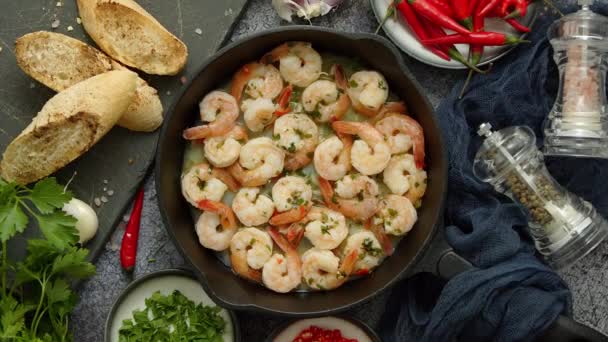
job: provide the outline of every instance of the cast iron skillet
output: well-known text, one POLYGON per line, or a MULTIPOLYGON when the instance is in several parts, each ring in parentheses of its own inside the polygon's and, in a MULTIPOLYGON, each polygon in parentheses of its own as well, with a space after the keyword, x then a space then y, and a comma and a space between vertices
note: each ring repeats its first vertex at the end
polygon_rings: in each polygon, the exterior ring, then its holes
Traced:
POLYGON ((292 316, 325 315, 342 311, 371 297, 391 284, 413 265, 424 250, 441 221, 446 191, 447 163, 440 132, 431 106, 423 95, 419 86, 404 65, 399 54, 387 40, 374 35, 341 33, 328 29, 304 26, 291 26, 256 34, 228 46, 204 63, 200 71, 180 95, 165 119, 158 148, 156 176, 160 208, 167 227, 178 248, 197 270, 206 292, 220 304, 232 309, 255 309, 292 316), (219 261, 213 253, 200 246, 194 229, 187 202, 181 197, 180 178, 185 143, 181 135, 184 128, 192 126, 198 114, 198 104, 203 96, 231 77, 240 66, 257 59, 284 41, 310 41, 318 51, 328 51, 360 59, 363 63, 385 75, 391 90, 407 103, 409 109, 424 128, 426 141, 427 171, 429 175, 428 186, 416 225, 400 243, 394 254, 384 262, 371 276, 348 283, 335 291, 303 294, 278 294, 263 287, 237 277, 219 261))
MULTIPOLYGON (((442 225, 447 183, 447 160, 440 130, 432 107, 427 100, 422 89, 404 64, 399 52, 385 39, 376 35, 339 32, 331 29, 308 26, 290 26, 257 33, 227 46, 202 64, 198 72, 186 86, 166 115, 157 150, 156 169, 156 183, 161 215, 169 233, 183 257, 191 262, 206 292, 220 305, 230 309, 257 311, 292 317, 312 317, 339 313, 367 300, 388 287, 401 277, 412 273, 417 264, 432 264, 452 276, 470 266, 452 252, 447 254, 440 241, 433 242, 433 248, 425 254, 435 235, 441 238, 441 234, 434 234, 442 225), (327 292, 280 294, 235 276, 211 251, 201 247, 193 227, 188 204, 181 195, 180 178, 185 142, 181 136, 183 130, 193 124, 198 115, 198 104, 204 95, 226 81, 245 63, 258 59, 269 50, 286 41, 309 41, 319 52, 328 51, 358 59, 369 67, 382 73, 388 81, 390 90, 407 103, 410 112, 424 128, 427 170, 429 177, 427 191, 420 209, 418 221, 412 230, 398 245, 393 255, 385 260, 371 276, 355 281, 349 282, 336 290, 327 292)), ((602 335, 565 317, 561 317, 551 327, 549 336, 580 337, 580 341, 605 341, 602 335)))

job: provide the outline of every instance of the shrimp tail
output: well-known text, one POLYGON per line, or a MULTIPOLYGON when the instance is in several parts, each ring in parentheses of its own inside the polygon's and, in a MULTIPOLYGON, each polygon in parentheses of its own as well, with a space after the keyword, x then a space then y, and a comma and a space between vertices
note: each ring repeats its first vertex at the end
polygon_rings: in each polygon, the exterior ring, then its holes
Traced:
POLYGON ((187 140, 197 140, 204 139, 210 136, 210 131, 208 126, 206 125, 200 125, 202 126, 197 126, 185 129, 183 132, 183 138, 187 140))
POLYGON ((310 156, 309 157, 310 152, 304 151, 297 151, 299 152, 290 156, 285 160, 284 164, 284 168, 289 171, 294 171, 299 169, 309 164, 312 160, 310 156))
POLYGON ((319 176, 318 178, 318 182, 319 186, 323 199, 326 204, 327 205, 331 207, 335 207, 337 204, 334 197, 334 191, 332 186, 330 182, 324 178, 323 178, 319 176))
POLYGON ((214 168, 212 172, 213 177, 214 177, 218 179, 228 186, 229 190, 233 192, 237 192, 240 188, 240 184, 239 183, 226 169, 222 168, 214 168))
POLYGON ((346 277, 347 277, 353 273, 355 266, 356 263, 358 259, 358 251, 359 250, 355 249, 349 253, 345 256, 341 264, 340 269, 341 273, 346 277))
POLYGON ((385 255, 388 256, 393 255, 394 249, 392 242, 386 233, 385 233, 380 225, 376 225, 371 222, 371 218, 365 222, 365 228, 372 232, 382 247, 385 255))
POLYGON ((268 232, 271 237, 274 241, 279 247, 284 252, 289 255, 294 255, 298 257, 299 258, 298 254, 294 247, 277 229, 273 227, 269 227, 268 232))
POLYGON ((306 216, 311 206, 302 205, 297 208, 291 209, 282 213, 277 214, 272 217, 269 222, 273 226, 284 225, 300 221, 306 216))
POLYGON ((252 75, 254 70, 258 67, 258 63, 250 63, 245 65, 238 70, 233 77, 231 86, 230 93, 236 100, 238 104, 241 99, 243 90, 250 79, 252 75))
POLYGON ((335 64, 332 69, 333 69, 335 81, 338 88, 339 89, 345 91, 347 90, 348 86, 343 68, 340 64, 335 64))
POLYGON ((236 222, 236 218, 232 209, 223 203, 209 200, 202 200, 197 203, 197 207, 202 210, 211 212, 216 214, 220 216, 222 227, 225 229, 235 229, 237 226, 236 222))
POLYGON ((243 186, 248 187, 257 187, 266 184, 267 180, 255 178, 250 176, 249 172, 242 167, 238 161, 233 164, 227 167, 228 172, 243 186))
POLYGON ((298 247, 304 235, 305 230, 303 225, 301 223, 297 222, 289 226, 286 233, 287 240, 291 243, 292 246, 297 247, 298 247))
POLYGON ((287 43, 284 43, 275 48, 271 51, 266 54, 260 59, 260 63, 267 64, 271 64, 277 61, 281 58, 289 54, 290 49, 287 43))
POLYGON ((262 283, 262 275, 261 271, 253 269, 254 268, 249 267, 245 258, 241 258, 237 256, 233 253, 230 254, 231 264, 234 272, 243 277, 257 283, 262 283))
POLYGON ((360 129, 358 123, 346 121, 336 121, 332 123, 332 128, 338 133, 340 133, 350 135, 356 135, 359 133, 360 129))

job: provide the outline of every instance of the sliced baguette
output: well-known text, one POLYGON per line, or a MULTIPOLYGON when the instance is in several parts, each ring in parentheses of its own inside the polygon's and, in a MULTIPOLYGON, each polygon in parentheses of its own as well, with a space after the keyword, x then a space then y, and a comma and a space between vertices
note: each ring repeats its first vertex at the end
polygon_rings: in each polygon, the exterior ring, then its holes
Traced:
POLYGON ((85 152, 107 133, 118 120, 133 100, 135 93, 137 74, 126 70, 116 70, 98 75, 76 84, 57 94, 46 103, 37 115, 18 137, 11 142, 5 151, 0 166, 0 174, 5 180, 25 184, 33 182, 49 175, 63 167, 85 152))
POLYGON ((82 19, 82 23, 86 31, 102 50, 110 56, 125 65, 139 69, 149 74, 166 75, 175 75, 185 66, 188 54, 186 45, 162 26, 155 18, 133 0, 77 0, 80 15, 82 19))
MULTIPOLYGON (((18 65, 25 73, 46 86, 59 92, 73 85, 96 75, 112 70, 120 70, 127 69, 100 51, 74 38, 58 33, 40 31, 27 34, 17 39, 15 53, 18 65)), ((131 130, 149 132, 156 130, 162 123, 163 108, 156 90, 148 85, 143 79, 138 78, 135 98, 117 124, 131 130)))

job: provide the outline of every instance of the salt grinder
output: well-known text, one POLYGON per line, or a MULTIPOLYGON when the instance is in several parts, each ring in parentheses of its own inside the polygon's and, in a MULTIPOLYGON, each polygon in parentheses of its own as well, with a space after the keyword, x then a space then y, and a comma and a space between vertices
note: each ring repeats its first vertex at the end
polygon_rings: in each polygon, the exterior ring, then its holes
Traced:
POLYGON ((554 49, 554 58, 559 70, 560 80, 559 90, 556 101, 544 125, 545 142, 544 153, 548 155, 608 158, 608 108, 606 100, 606 73, 608 66, 608 17, 597 14, 589 9, 592 0, 579 0, 578 2, 582 7, 579 11, 565 16, 553 23, 548 31, 548 37, 554 49))
POLYGON ((477 133, 486 138, 475 157, 473 170, 476 177, 493 185, 496 190, 506 195, 526 208, 530 215, 529 230, 535 242, 537 250, 544 256, 548 263, 557 268, 566 267, 591 251, 608 235, 608 222, 598 214, 591 204, 570 193, 559 185, 549 173, 544 163, 543 154, 536 148, 536 138, 532 130, 525 126, 512 126, 493 132, 489 123, 483 123, 477 133))

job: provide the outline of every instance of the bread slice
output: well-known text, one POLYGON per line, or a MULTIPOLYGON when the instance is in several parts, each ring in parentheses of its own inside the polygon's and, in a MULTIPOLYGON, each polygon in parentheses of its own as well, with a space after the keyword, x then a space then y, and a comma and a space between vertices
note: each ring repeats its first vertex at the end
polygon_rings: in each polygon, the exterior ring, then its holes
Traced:
POLYGON ((12 141, 6 149, 0 162, 0 176, 6 180, 24 184, 33 182, 49 175, 63 167, 85 152, 107 133, 118 120, 133 100, 135 93, 137 74, 126 70, 116 70, 98 75, 76 84, 57 94, 46 103, 38 114, 17 138, 12 141))
MULTIPOLYGON (((18 64, 23 71, 36 80, 48 87, 58 92, 96 75, 112 70, 125 70, 126 68, 113 60, 102 52, 74 38, 58 33, 40 31, 27 34, 17 39, 15 53, 18 64)), ((156 90, 148 85, 143 79, 138 78, 135 98, 117 124, 131 130, 149 132, 156 130, 162 123, 163 108, 156 90)))
POLYGON ((86 31, 102 50, 110 56, 125 65, 139 69, 149 74, 166 75, 175 75, 185 66, 188 54, 186 45, 162 26, 155 18, 133 0, 77 0, 80 15, 82 19, 82 23, 86 31))

